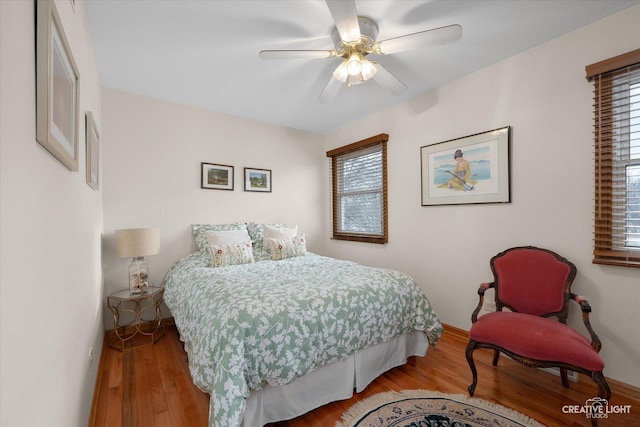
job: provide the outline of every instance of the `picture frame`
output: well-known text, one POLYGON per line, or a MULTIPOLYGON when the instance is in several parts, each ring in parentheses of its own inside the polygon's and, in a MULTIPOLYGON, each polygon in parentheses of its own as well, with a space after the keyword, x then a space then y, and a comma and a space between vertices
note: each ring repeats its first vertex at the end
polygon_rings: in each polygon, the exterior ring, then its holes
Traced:
POLYGON ((232 190, 234 189, 234 166, 210 163, 202 162, 201 165, 201 189, 232 190))
POLYGON ((100 168, 100 134, 93 113, 89 111, 85 115, 85 133, 86 155, 86 182, 92 189, 98 191, 100 180, 99 176, 100 168))
POLYGON ((245 186, 244 191, 261 192, 272 192, 272 171, 266 169, 248 168, 244 167, 244 182, 245 186))
POLYGON ((57 159, 71 171, 78 171, 80 113, 79 104, 80 96, 79 73, 56 6, 53 0, 36 1, 36 140, 57 159))
POLYGON ((420 147, 421 163, 421 182, 422 206, 494 203, 511 203, 510 186, 510 126, 500 128, 435 144, 420 147))

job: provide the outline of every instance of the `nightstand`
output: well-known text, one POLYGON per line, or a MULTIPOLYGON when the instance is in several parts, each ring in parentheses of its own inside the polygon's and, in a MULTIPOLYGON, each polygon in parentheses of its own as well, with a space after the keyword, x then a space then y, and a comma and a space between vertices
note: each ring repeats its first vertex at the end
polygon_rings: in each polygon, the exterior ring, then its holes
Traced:
POLYGON ((114 319, 114 329, 107 334, 107 341, 109 346, 122 350, 153 344, 165 334, 165 325, 161 322, 160 307, 163 300, 164 288, 156 287, 151 287, 143 293, 133 293, 128 289, 122 290, 107 297, 107 306, 112 311, 114 319))

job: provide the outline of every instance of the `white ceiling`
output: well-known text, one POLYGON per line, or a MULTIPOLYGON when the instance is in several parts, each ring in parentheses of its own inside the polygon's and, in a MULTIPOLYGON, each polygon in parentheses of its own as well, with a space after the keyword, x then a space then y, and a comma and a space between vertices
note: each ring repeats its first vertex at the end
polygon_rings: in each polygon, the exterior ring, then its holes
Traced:
POLYGON ((329 133, 356 119, 364 117, 468 74, 481 68, 640 2, 636 0, 519 0, 420 1, 356 0, 358 14, 374 19, 379 25, 378 40, 452 24, 460 24, 463 28, 462 40, 454 44, 431 47, 379 57, 375 59, 409 87, 401 96, 393 96, 373 80, 347 89, 344 85, 332 104, 320 104, 317 99, 340 59, 262 60, 257 53, 265 49, 333 49, 331 34, 334 24, 325 2, 321 0, 195 0, 87 0, 87 7, 102 86, 321 134, 329 133))

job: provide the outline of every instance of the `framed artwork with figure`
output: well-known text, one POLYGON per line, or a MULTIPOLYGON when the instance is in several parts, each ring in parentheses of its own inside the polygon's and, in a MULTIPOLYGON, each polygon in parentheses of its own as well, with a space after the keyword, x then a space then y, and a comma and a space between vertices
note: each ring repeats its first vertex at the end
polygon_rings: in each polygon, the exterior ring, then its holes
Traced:
POLYGON ((422 206, 491 203, 510 203, 510 126, 421 147, 421 180, 422 206))

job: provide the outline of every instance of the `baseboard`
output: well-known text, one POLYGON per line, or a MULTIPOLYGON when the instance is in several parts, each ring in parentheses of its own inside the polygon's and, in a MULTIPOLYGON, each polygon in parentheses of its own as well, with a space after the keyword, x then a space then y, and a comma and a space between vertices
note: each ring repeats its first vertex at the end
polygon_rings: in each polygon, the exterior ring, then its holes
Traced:
MULTIPOLYGON (((554 375, 560 377, 560 369, 558 368, 553 367, 549 368, 537 368, 539 369, 546 372, 554 375)), ((578 373, 574 371, 568 370, 567 372, 567 376, 569 380, 575 383, 579 382, 578 381, 578 373)))
POLYGON ((446 333, 450 334, 468 341, 469 335, 468 331, 446 324, 443 323, 443 326, 446 333))
POLYGON ((95 426, 97 413, 98 396, 102 381, 102 373, 104 365, 105 351, 104 351, 107 344, 107 336, 105 331, 103 338, 102 350, 101 348, 99 363, 96 376, 97 375, 95 383, 94 390, 87 427, 91 427, 95 426))

